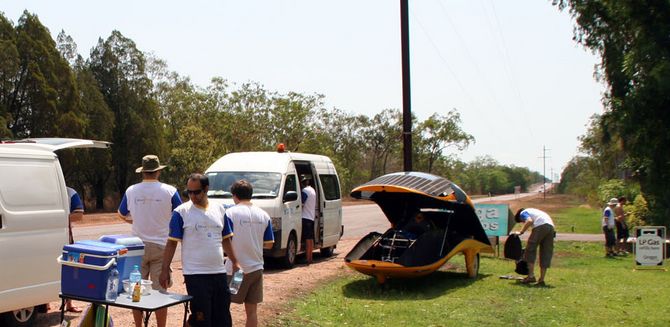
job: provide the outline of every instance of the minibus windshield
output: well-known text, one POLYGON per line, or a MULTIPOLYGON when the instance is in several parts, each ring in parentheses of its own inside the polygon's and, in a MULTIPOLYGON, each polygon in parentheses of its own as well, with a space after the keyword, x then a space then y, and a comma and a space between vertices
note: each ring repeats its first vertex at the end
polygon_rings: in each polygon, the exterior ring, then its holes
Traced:
POLYGON ((243 179, 251 183, 253 190, 253 194, 252 198, 259 199, 267 199, 276 198, 280 190, 281 174, 272 172, 209 172, 207 174, 210 183, 207 195, 211 198, 232 198, 230 191, 232 184, 237 181, 243 179))

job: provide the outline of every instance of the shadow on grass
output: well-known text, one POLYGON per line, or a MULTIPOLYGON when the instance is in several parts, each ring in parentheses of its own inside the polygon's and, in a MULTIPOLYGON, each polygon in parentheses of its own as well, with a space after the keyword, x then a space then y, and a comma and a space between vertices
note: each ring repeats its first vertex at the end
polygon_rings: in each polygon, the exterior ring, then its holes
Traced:
POLYGON ((487 278, 491 276, 490 274, 480 274, 477 279, 468 278, 465 273, 455 272, 437 271, 427 276, 418 278, 398 279, 389 279, 383 284, 379 285, 374 277, 352 281, 342 286, 343 295, 348 298, 364 299, 385 300, 389 301, 414 299, 419 300, 424 300, 437 298, 445 295, 455 290, 466 287, 480 279, 487 278))

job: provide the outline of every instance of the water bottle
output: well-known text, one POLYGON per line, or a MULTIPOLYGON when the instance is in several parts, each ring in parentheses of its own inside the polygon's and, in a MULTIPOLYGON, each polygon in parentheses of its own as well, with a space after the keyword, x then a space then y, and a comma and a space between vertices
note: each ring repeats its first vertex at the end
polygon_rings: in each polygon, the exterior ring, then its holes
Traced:
POLYGON ((140 283, 142 278, 142 276, 138 265, 134 265, 133 269, 129 275, 129 280, 131 284, 131 287, 133 287, 135 283, 140 283))
POLYGON ((229 289, 231 294, 237 294, 243 280, 244 273, 242 269, 240 269, 234 273, 230 283, 229 289))
POLYGON ((115 266, 115 264, 110 271, 107 283, 106 294, 106 300, 108 301, 112 301, 112 302, 116 300, 118 295, 119 277, 119 273, 115 266))

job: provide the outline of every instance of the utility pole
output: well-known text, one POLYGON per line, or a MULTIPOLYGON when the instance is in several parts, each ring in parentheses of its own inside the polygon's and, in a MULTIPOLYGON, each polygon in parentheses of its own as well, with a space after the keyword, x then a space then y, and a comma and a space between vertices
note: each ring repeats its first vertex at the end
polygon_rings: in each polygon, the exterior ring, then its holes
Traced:
POLYGON ((412 171, 412 128, 411 109, 410 86, 410 58, 409 35, 408 6, 408 0, 400 0, 401 30, 402 77, 403 103, 403 155, 404 171, 412 171))
POLYGON ((543 182, 542 187, 543 195, 543 199, 546 199, 546 159, 551 157, 547 157, 545 153, 551 149, 546 149, 546 146, 543 146, 543 155, 540 157, 538 157, 543 159, 543 172, 542 176, 543 182))

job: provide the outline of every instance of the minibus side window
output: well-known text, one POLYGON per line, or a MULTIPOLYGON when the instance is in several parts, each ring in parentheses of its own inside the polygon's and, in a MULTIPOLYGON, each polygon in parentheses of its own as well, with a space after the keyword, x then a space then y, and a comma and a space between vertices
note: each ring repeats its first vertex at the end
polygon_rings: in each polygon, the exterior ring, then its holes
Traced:
POLYGON ((323 174, 319 176, 321 184, 323 188, 324 196, 326 200, 336 200, 340 199, 340 188, 338 180, 336 175, 323 175, 323 174))
POLYGON ((294 175, 287 175, 283 194, 285 195, 286 193, 290 191, 294 191, 297 192, 296 181, 296 176, 294 175))

